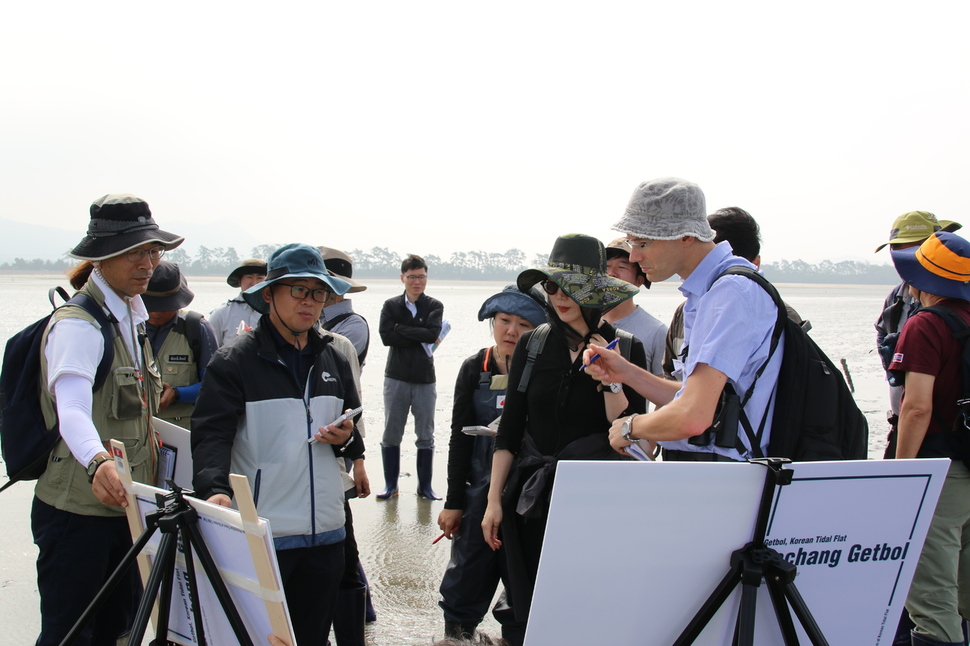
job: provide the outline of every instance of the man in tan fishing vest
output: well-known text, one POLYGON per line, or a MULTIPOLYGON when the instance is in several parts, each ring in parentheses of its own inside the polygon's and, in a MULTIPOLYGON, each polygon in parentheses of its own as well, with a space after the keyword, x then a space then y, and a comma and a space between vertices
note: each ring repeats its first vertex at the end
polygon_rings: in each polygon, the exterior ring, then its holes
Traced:
POLYGON ((190 428, 190 419, 207 364, 218 347, 214 330, 200 313, 184 309, 193 301, 194 295, 177 265, 161 259, 156 268, 148 287, 142 298, 149 315, 146 330, 162 381, 162 391, 157 416, 186 429, 190 428))
MULTIPOLYGON (((31 517, 33 537, 39 549, 37 565, 41 612, 41 633, 36 646, 58 645, 133 544, 124 513, 125 493, 105 444, 112 438, 125 443, 134 480, 152 483, 158 451, 149 421, 157 409, 161 385, 142 326, 149 316, 141 299, 161 255, 182 243, 184 238, 159 230, 145 201, 130 194, 108 194, 91 204, 88 233, 69 255, 82 261, 69 272, 71 285, 100 305, 112 322, 113 361, 103 386, 93 391, 95 373, 104 353, 104 339, 94 319, 80 307, 66 306, 54 313, 43 339, 42 363, 42 405, 49 428, 57 420, 61 437, 53 449, 48 466, 36 485, 31 517)), ((79 645, 112 645, 130 627, 140 590, 136 567, 127 574, 75 642, 79 645)))

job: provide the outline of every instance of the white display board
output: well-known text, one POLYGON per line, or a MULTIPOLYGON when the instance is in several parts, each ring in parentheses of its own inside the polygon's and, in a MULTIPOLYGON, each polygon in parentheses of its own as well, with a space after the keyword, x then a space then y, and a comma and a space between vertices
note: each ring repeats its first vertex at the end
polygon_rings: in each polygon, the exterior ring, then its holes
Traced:
MULTIPOLYGON (((291 629, 269 521, 257 516, 246 478, 234 474, 231 478, 239 511, 186 496, 187 501, 198 514, 198 528, 254 644, 266 644, 268 634, 275 634, 292 644, 296 643, 291 629)), ((181 544, 185 539, 180 537, 180 548, 176 560, 168 639, 184 646, 196 646, 197 633, 181 544)), ((131 481, 121 443, 113 442, 112 446, 117 466, 129 498, 128 518, 134 540, 138 538, 146 528, 146 517, 158 509, 157 496, 171 494, 161 489, 131 481)), ((235 644, 237 640, 197 556, 194 564, 207 644, 235 644)), ((157 529, 142 552, 144 556, 140 564, 143 583, 147 582, 148 568, 154 560, 163 534, 157 529)))
MULTIPOLYGON (((764 466, 743 463, 627 462, 559 462, 526 640, 526 645, 672 644, 728 571, 730 555, 752 539, 765 477, 764 466)), ((793 465, 793 483, 780 488, 773 504, 766 543, 798 566, 796 585, 831 646, 874 646, 891 642, 949 463, 947 459, 804 463, 793 465)), ((731 644, 740 599, 739 586, 695 643, 701 646, 731 644)), ((772 646, 783 643, 766 586, 759 588, 755 643, 772 646)), ((809 643, 799 625, 801 643, 809 643)))

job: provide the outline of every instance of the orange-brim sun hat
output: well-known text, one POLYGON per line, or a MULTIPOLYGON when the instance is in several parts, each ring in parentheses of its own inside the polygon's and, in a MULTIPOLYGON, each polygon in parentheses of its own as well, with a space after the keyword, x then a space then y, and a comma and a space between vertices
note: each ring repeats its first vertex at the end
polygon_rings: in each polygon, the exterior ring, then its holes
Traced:
POLYGON ((952 233, 940 231, 933 234, 919 247, 891 251, 892 259, 898 273, 903 280, 920 291, 939 296, 970 301, 970 243, 962 237, 952 233))

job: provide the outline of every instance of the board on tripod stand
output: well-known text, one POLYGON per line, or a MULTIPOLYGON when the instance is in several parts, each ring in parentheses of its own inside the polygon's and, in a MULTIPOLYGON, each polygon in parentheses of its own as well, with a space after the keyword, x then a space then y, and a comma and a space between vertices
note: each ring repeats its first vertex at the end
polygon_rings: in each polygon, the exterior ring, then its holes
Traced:
MULTIPOLYGON (((198 528, 253 643, 264 644, 269 633, 281 636, 295 644, 289 618, 268 520, 258 517, 247 480, 244 476, 232 475, 231 479, 239 511, 187 497, 186 501, 198 515, 198 528)), ((157 497, 171 494, 165 490, 131 481, 123 445, 112 441, 116 465, 128 496, 127 516, 133 539, 137 540, 146 528, 145 517, 158 510, 157 497)), ((180 549, 176 559, 171 608, 168 625, 168 640, 185 646, 196 646, 197 629, 192 610, 192 598, 183 555, 180 549)), ((195 567, 205 635, 208 644, 236 643, 231 625, 222 609, 211 584, 200 567, 195 567)), ((161 541, 161 534, 154 533, 138 559, 143 582, 147 582, 148 572, 161 541)))

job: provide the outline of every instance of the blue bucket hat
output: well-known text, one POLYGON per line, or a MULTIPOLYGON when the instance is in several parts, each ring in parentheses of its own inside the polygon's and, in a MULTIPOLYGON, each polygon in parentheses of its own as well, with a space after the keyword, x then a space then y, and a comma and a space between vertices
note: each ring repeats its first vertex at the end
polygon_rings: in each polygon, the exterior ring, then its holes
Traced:
POLYGON ((901 278, 920 291, 939 296, 970 301, 970 242, 958 235, 952 233, 939 231, 931 235, 920 246, 891 251, 892 260, 901 278))
POLYGON ((326 268, 322 255, 317 247, 300 243, 290 243, 279 248, 271 256, 267 266, 266 280, 255 285, 243 293, 244 300, 255 310, 264 314, 269 311, 269 306, 262 296, 263 289, 284 278, 313 278, 321 280, 336 294, 343 295, 352 287, 347 281, 331 276, 326 268))
POLYGON ((489 297, 484 302, 478 314, 479 321, 494 317, 497 313, 504 313, 518 316, 529 321, 535 328, 546 321, 546 313, 544 307, 531 296, 519 290, 516 285, 507 285, 502 291, 489 297))

